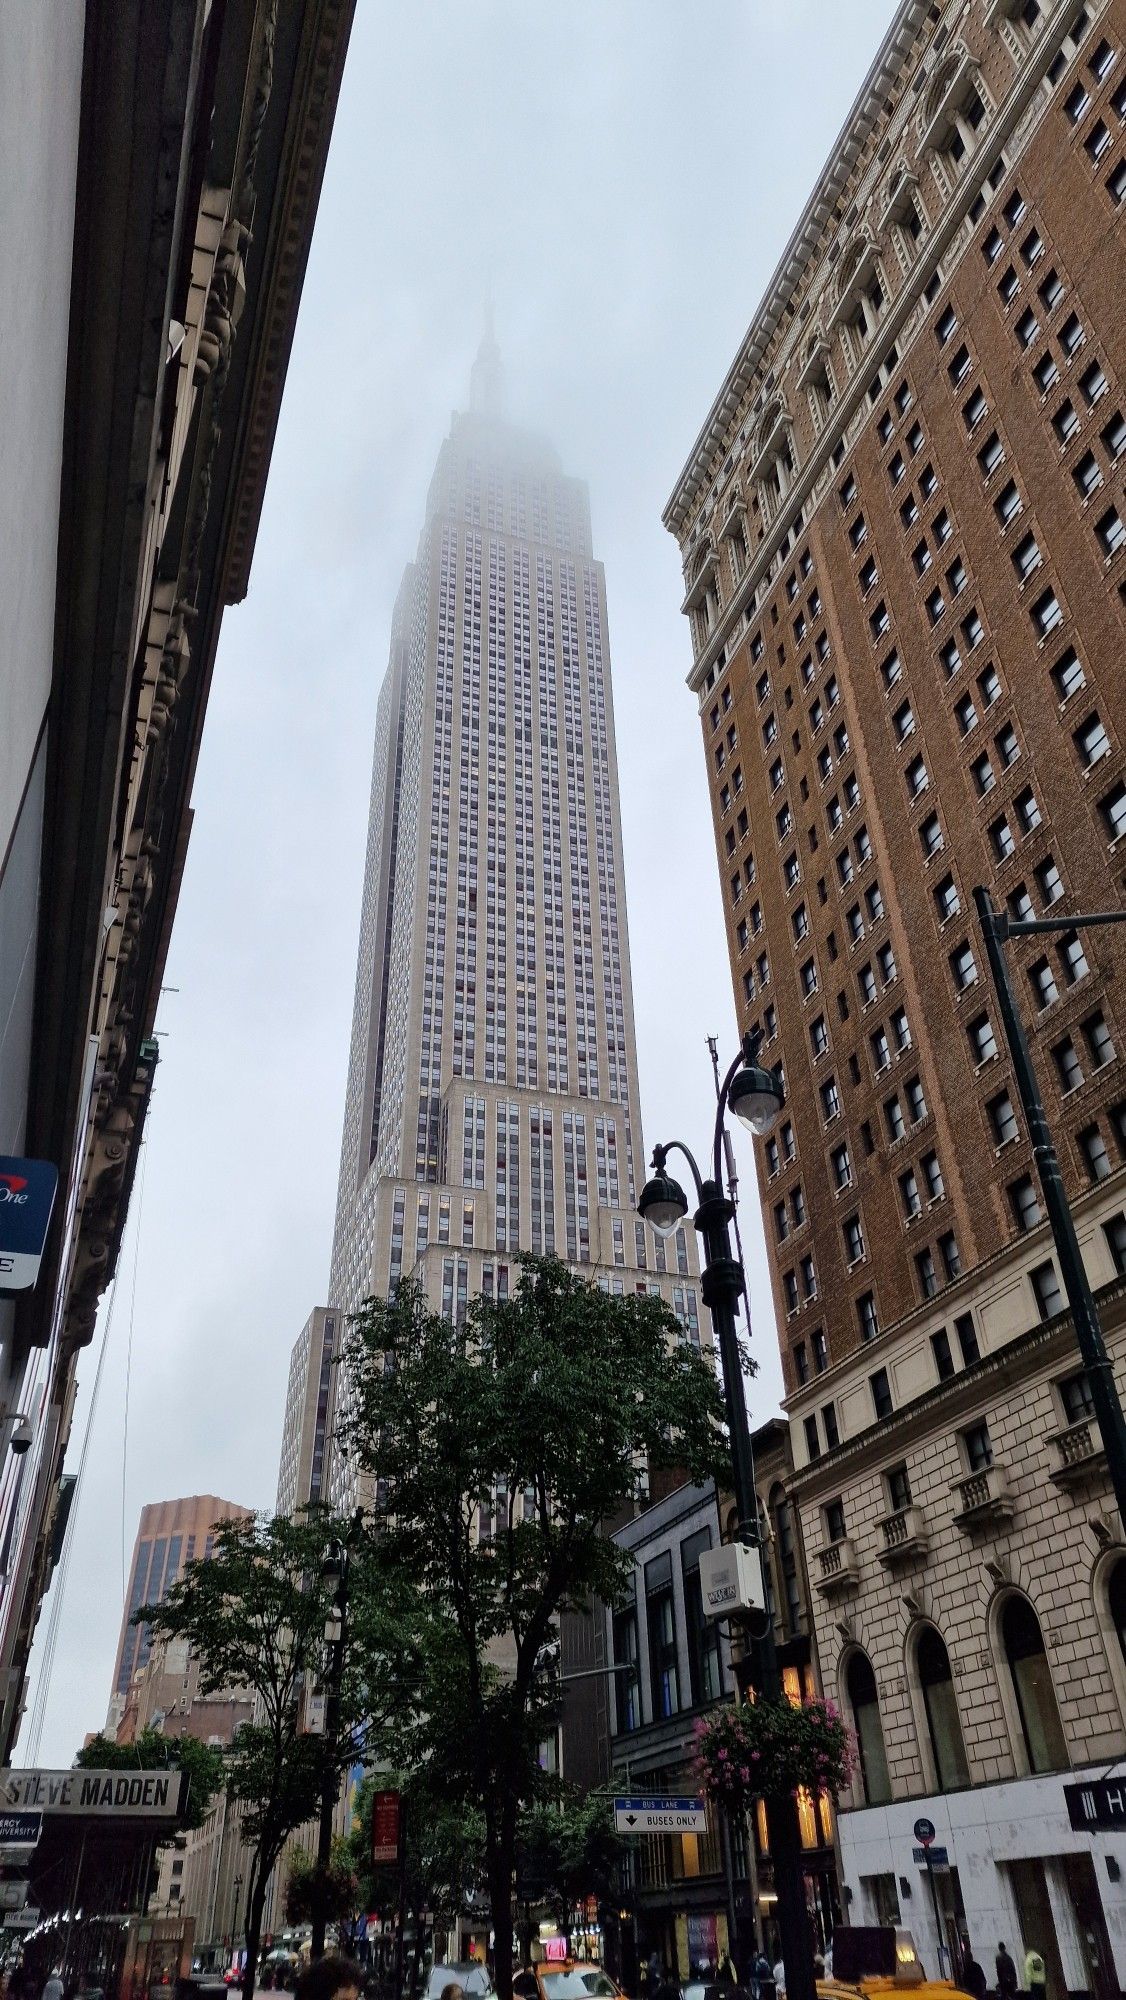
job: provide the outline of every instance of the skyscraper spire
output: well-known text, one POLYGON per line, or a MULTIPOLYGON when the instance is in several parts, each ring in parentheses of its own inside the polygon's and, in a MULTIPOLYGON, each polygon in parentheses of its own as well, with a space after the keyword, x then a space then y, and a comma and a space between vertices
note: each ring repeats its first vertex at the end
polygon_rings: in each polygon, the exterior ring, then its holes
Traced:
POLYGON ((494 332, 491 298, 486 304, 484 333, 471 371, 470 392, 470 408, 477 414, 500 415, 503 409, 503 367, 494 332))

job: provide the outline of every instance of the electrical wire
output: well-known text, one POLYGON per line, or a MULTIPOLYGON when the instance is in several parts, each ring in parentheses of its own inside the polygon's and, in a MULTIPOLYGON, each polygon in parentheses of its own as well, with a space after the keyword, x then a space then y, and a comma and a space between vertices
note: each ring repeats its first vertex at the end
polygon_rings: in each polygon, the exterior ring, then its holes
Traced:
MULTIPOLYGON (((33 1765, 37 1762, 46 1714, 54 1660, 60 1630, 76 1522, 83 1486, 83 1478, 92 1436, 119 1289, 119 1276, 114 1276, 76 1476, 76 1481, 53 1587, 38 1685, 32 1706, 28 1739, 28 1762, 33 1765)), ((128 1440, 128 1410, 137 1283, 147 1151, 146 1141, 142 1141, 140 1180, 138 1190, 127 1351, 122 1458, 122 1596, 124 1601, 126 1586, 125 1532, 126 1480, 128 1440)))
POLYGON ((58 1637, 83 1476, 96 1415, 119 1286, 115 1277, 109 1301, 77 1471, 74 1495, 70 1509, 51 1600, 38 1684, 32 1707, 27 1749, 29 1764, 37 1763, 45 1717, 47 1700, 58 1637))
POLYGON ((147 1159, 147 1144, 142 1140, 140 1180, 138 1190, 137 1224, 135 1236, 126 1363, 122 1453, 121 1501, 121 1554, 122 1598, 124 1603, 127 1587, 127 1565, 126 1558, 127 1536, 126 1488, 127 1476, 130 1392, 136 1296, 147 1159))

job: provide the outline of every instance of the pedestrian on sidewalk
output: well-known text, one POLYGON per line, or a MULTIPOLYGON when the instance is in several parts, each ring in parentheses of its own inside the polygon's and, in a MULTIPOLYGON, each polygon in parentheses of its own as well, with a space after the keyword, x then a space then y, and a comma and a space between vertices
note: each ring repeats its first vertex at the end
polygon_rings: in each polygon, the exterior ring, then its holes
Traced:
POLYGON ((1011 2000, 1018 1990, 1018 1977, 1015 1963, 1002 1940, 999 1944, 995 1962, 996 1972, 996 1986, 999 2000, 1011 2000))
MULTIPOLYGON (((295 1990, 295 2000, 360 2000, 364 1981, 364 1970, 356 1961, 337 1955, 328 1955, 312 1962, 298 1979, 295 1990)), ((50 2000, 45 1992, 42 2000, 50 2000)))
POLYGON ((1046 1971, 1044 1957, 1033 1947, 1029 1947, 1025 1955, 1024 1974, 1024 1982, 1032 2000, 1044 2000, 1046 1989, 1046 1971))

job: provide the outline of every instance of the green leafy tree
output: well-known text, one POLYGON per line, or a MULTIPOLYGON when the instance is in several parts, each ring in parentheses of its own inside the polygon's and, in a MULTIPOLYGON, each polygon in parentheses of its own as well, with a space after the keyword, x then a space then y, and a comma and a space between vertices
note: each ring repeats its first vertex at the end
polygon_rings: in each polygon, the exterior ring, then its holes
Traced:
POLYGON ((314 1858, 299 1850, 293 1855, 285 1899, 285 1916, 290 1925, 311 1923, 318 1912, 318 1905, 327 1922, 343 1922, 353 1918, 359 1906, 360 1886, 349 1840, 339 1840, 334 1843, 327 1869, 321 1872, 314 1858))
POLYGON ((537 1899, 548 1903, 569 1940, 573 1910, 591 1896, 604 1901, 616 1890, 625 1843, 616 1830, 611 1799, 608 1794, 567 1792, 556 1802, 537 1802, 522 1816, 518 1831, 520 1867, 539 1888, 537 1899))
POLYGON ((234 1687, 245 1688, 255 1697, 254 1718, 238 1730, 227 1756, 229 1794, 243 1808, 243 1834, 253 1854, 246 1886, 247 1968, 243 1986, 244 2000, 252 2000, 268 1880, 288 1835, 318 1812, 323 1785, 334 1780, 352 1753, 351 1726, 363 1704, 354 1677, 346 1673, 342 1697, 342 1728, 333 1740, 303 1730, 303 1703, 306 1681, 319 1681, 325 1664, 325 1626, 336 1584, 321 1575, 328 1546, 341 1539, 341 1524, 322 1509, 295 1518, 261 1516, 224 1522, 216 1526, 211 1557, 189 1564, 162 1603, 141 1607, 133 1621, 148 1623, 156 1636, 186 1637, 199 1663, 201 1692, 207 1694, 234 1687))
POLYGON ((398 1673, 398 1695, 368 1739, 390 1766, 426 1773, 432 1795, 480 1810, 484 1826, 485 1867, 501 2000, 511 1996, 512 1886, 519 1814, 546 1789, 537 1752, 558 1711, 558 1680, 547 1653, 560 1612, 619 1599, 632 1578, 633 1559, 611 1541, 607 1529, 634 1499, 639 1464, 680 1467, 690 1479, 722 1476, 727 1464, 720 1394, 711 1368, 685 1340, 676 1318, 657 1296, 614 1297, 554 1260, 527 1259, 509 1299, 475 1299, 458 1327, 431 1312, 416 1289, 401 1285, 393 1301, 371 1300, 352 1326, 348 1358, 353 1394, 344 1445, 376 1482, 380 1519, 374 1541, 384 1589, 357 1618, 355 1637, 370 1686, 398 1673), (388 1636, 399 1629, 407 1654, 388 1652, 388 1636))
POLYGON ((217 1794, 225 1787, 224 1752, 189 1736, 167 1736, 151 1728, 145 1730, 131 1743, 123 1744, 102 1734, 95 1735, 79 1752, 75 1761, 79 1768, 126 1771, 179 1769, 188 1772, 189 1785, 185 1812, 175 1831, 190 1831, 202 1825, 217 1794))
POLYGON ((398 1909, 401 1900, 405 1917, 413 1920, 416 1943, 415 1961, 408 1984, 413 1992, 417 1987, 424 1928, 424 1913, 428 1913, 436 1933, 453 1928, 459 1915, 480 1898, 484 1881, 484 1825, 479 1811, 435 1792, 425 1770, 408 1777, 384 1772, 365 1779, 358 1796, 355 1823, 347 1845, 359 1882, 359 1907, 387 1914, 398 1909), (387 1788, 400 1790, 404 1852, 400 1863, 373 1865, 371 1858, 372 1817, 375 1791, 387 1788))

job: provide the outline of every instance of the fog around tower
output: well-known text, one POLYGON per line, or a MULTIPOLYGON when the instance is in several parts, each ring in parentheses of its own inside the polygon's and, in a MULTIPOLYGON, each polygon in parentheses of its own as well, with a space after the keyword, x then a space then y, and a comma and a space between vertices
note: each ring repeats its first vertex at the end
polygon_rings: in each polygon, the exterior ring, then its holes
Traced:
MULTIPOLYGON (((568 7, 460 0, 360 0, 248 597, 226 617, 194 794, 195 820, 159 1022, 162 1057, 120 1269, 39 1763, 64 1765, 105 1712, 122 1604, 124 1568, 142 1503, 204 1491, 267 1507, 274 1497, 289 1351, 311 1309, 326 1300, 351 1016, 375 715, 397 589, 415 547, 436 456, 454 410, 498 411, 550 439, 566 472, 589 483, 595 548, 606 572, 644 1138, 707 1143, 714 1103, 706 1034, 733 1046, 735 1020, 714 846, 676 550, 660 512, 893 12, 892 0, 574 1, 568 7)), ((775 1412, 780 1378, 750 1148, 739 1145, 759 1376, 750 1396, 756 1421, 775 1412)), ((69 1466, 76 1465, 107 1302, 83 1366, 69 1466)))

